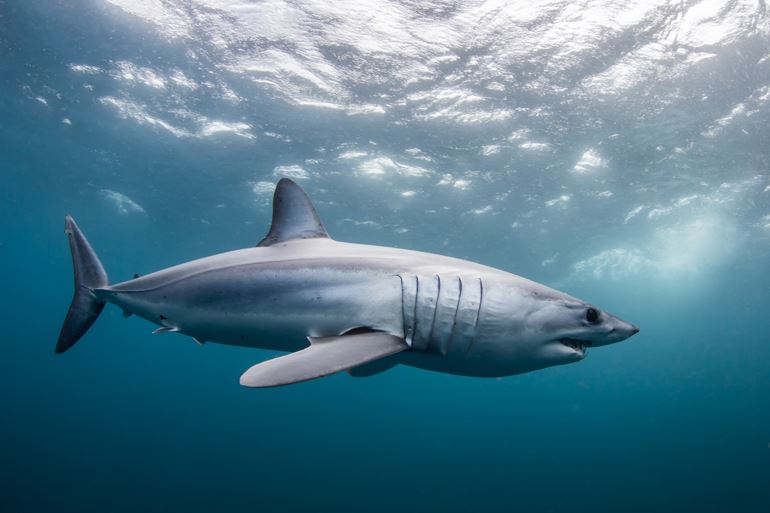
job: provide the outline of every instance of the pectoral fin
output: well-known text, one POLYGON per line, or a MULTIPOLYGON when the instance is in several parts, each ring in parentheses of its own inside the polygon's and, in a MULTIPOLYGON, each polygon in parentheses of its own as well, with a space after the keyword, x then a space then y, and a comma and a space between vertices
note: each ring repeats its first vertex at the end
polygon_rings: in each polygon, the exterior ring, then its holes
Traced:
POLYGON ((300 382, 321 377, 358 366, 409 349, 402 338, 382 332, 370 332, 360 334, 323 338, 310 338, 311 345, 305 349, 260 363, 247 370, 240 378, 240 384, 249 387, 271 387, 300 382))
POLYGON ((398 355, 392 355, 364 364, 348 369, 348 374, 353 377, 360 378, 369 377, 386 371, 399 364, 398 355))

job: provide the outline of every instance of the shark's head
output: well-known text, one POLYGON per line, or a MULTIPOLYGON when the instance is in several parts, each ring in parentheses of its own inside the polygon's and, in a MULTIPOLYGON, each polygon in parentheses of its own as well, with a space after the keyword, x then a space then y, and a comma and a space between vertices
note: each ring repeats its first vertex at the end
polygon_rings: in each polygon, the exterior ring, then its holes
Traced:
POLYGON ((581 360, 586 356, 588 348, 603 346, 624 340, 640 331, 637 327, 591 304, 545 286, 518 277, 508 283, 490 286, 484 298, 478 336, 469 352, 470 356, 478 356, 480 361, 494 362, 489 370, 500 374, 522 372, 550 366, 575 362, 581 360))
POLYGON ((531 340, 536 342, 538 355, 545 359, 544 365, 555 365, 580 360, 586 356, 587 348, 603 346, 624 340, 640 331, 637 327, 615 316, 592 305, 565 295, 561 297, 536 302, 535 306, 526 319, 526 325, 529 329, 531 340))

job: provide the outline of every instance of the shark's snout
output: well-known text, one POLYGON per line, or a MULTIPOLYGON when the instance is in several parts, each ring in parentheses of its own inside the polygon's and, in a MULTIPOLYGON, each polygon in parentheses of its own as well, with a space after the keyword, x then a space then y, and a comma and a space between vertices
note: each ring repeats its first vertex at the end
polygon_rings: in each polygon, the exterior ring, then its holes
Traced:
POLYGON ((623 338, 620 340, 623 340, 632 336, 640 331, 636 325, 629 323, 625 321, 619 320, 620 324, 619 328, 616 328, 616 332, 617 330, 623 338))
POLYGON ((627 339, 640 331, 637 326, 612 315, 607 314, 606 323, 610 328, 606 335, 593 340, 591 345, 593 347, 606 345, 619 342, 627 339))

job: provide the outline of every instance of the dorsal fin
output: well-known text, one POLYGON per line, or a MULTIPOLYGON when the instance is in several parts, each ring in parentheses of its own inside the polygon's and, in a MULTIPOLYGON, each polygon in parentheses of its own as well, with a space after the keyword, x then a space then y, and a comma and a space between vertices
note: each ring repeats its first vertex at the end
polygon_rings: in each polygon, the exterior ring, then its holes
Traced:
POLYGON ((293 181, 287 178, 282 178, 277 184, 273 198, 273 214, 271 227, 267 235, 259 242, 258 247, 268 246, 294 239, 325 238, 329 237, 311 201, 303 189, 293 181))

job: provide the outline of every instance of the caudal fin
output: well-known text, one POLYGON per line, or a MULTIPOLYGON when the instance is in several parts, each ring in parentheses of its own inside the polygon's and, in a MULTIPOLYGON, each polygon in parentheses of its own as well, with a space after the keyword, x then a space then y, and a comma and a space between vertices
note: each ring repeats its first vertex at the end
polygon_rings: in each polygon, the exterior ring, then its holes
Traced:
POLYGON ((105 303, 97 298, 93 289, 108 285, 108 277, 102 265, 91 246, 71 216, 67 215, 65 219, 65 233, 68 237, 72 257, 74 273, 74 295, 69 309, 63 324, 55 349, 55 353, 62 353, 74 345, 86 332, 94 322, 104 307, 105 303))

